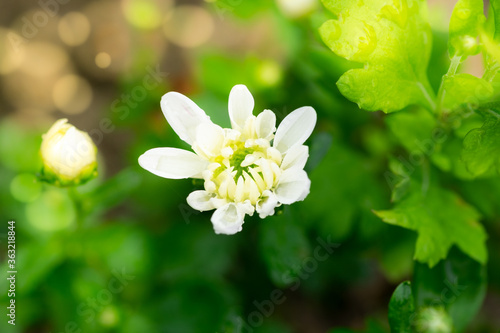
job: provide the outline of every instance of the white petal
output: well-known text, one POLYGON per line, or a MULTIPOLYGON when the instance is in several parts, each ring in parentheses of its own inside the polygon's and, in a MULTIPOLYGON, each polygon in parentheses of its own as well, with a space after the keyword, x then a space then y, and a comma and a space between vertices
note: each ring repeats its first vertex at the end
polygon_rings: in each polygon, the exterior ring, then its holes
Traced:
POLYGON ((276 148, 283 154, 287 152, 292 146, 303 144, 311 134, 315 126, 317 118, 316 112, 312 107, 306 106, 295 110, 283 119, 276 132, 273 145, 276 148))
POLYGON ((306 163, 309 156, 308 151, 309 150, 308 146, 302 145, 296 145, 289 150, 283 159, 281 165, 281 169, 284 170, 295 167, 301 169, 303 169, 306 163))
POLYGON ((280 165, 282 162, 282 156, 281 154, 276 148, 272 147, 268 147, 266 153, 267 151, 268 158, 269 158, 277 164, 280 165))
POLYGON ((259 201, 256 206, 256 210, 259 214, 259 216, 262 220, 268 216, 274 215, 275 209, 278 205, 278 200, 276 196, 273 192, 267 190, 263 192, 263 194, 264 198, 260 200, 259 201))
POLYGON ((254 106, 254 100, 252 95, 248 89, 245 85, 235 85, 232 89, 229 96, 229 103, 228 107, 231 123, 233 128, 238 129, 243 129, 245 125, 247 118, 251 116, 254 106))
POLYGON ((212 203, 213 196, 209 193, 203 190, 198 190, 198 191, 191 192, 187 198, 187 200, 188 204, 194 209, 201 211, 206 211, 211 210, 216 208, 213 202, 212 203))
POLYGON ((156 148, 147 151, 139 157, 139 163, 141 167, 154 174, 161 177, 173 179, 194 178, 200 178, 202 173, 210 163, 192 152, 181 149, 173 148, 156 148))
POLYGON ((224 234, 231 235, 236 233, 242 230, 242 225, 244 222, 244 218, 245 214, 241 211, 235 203, 229 203, 217 209, 213 214, 211 218, 215 233, 220 234, 224 234))
POLYGON ((242 213, 245 214, 249 214, 247 215, 253 216, 254 210, 255 212, 255 207, 251 204, 250 200, 245 200, 245 201, 241 203, 237 203, 238 210, 242 213))
POLYGON ((245 183, 244 178, 240 176, 236 184, 236 188, 234 196, 234 200, 237 202, 239 202, 243 201, 243 198, 245 194, 245 183))
POLYGON ((263 179, 259 173, 254 169, 256 168, 249 168, 250 173, 255 182, 259 189, 259 191, 264 191, 267 187, 263 179))
POLYGON ((280 182, 277 187, 275 191, 277 197, 279 202, 286 204, 290 204, 299 201, 304 200, 309 193, 311 183, 305 171, 297 168, 292 168, 284 171, 280 178, 280 182))
POLYGON ((245 188, 248 193, 248 197, 251 203, 255 204, 259 198, 261 194, 257 185, 255 182, 248 173, 244 171, 243 175, 245 179, 245 188))
POLYGON ((267 159, 263 158, 258 161, 258 165, 260 166, 264 181, 266 185, 266 189, 268 189, 272 187, 274 183, 274 175, 272 169, 271 164, 267 159))
POLYGON ((275 129, 276 121, 276 115, 270 110, 265 110, 260 113, 257 117, 255 124, 255 130, 258 138, 267 138, 274 133, 275 129))
POLYGON ((198 126, 196 130, 196 144, 202 151, 205 155, 209 157, 213 157, 219 155, 221 151, 224 141, 224 133, 223 129, 219 126, 212 123, 203 123, 198 126))
POLYGON ((197 126, 203 123, 211 123, 210 119, 202 109, 197 106, 194 102, 187 97, 177 92, 169 92, 162 97, 161 103, 161 107, 165 117, 172 128, 182 140, 190 144, 194 143, 196 136, 196 130, 197 126))

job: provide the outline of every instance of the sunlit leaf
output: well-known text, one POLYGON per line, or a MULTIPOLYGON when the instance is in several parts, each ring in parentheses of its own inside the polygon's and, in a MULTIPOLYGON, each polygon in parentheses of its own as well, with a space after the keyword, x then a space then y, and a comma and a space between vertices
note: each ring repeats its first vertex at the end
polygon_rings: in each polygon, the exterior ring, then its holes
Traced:
POLYGON ((431 49, 431 35, 430 28, 426 20, 426 3, 420 0, 406 1, 395 0, 388 4, 387 1, 378 0, 369 2, 357 1, 323 0, 324 5, 339 18, 323 23, 320 29, 321 36, 326 45, 338 55, 352 61, 364 63, 365 68, 349 70, 341 77, 337 84, 343 95, 363 108, 370 111, 382 110, 387 113, 397 111, 411 104, 420 104, 430 108, 433 104, 431 91, 426 75, 426 71, 431 49))
POLYGON ((463 142, 463 146, 462 157, 469 171, 475 176, 481 175, 490 170, 495 170, 500 172, 500 119, 495 116, 489 116, 482 127, 473 130, 468 133, 463 142))
POLYGON ((449 44, 448 46, 450 57, 457 56, 465 56, 475 54, 479 49, 476 41, 479 29, 485 21, 485 18, 483 12, 483 0, 459 0, 456 4, 452 13, 449 26, 449 44))
POLYGON ((431 185, 426 192, 422 194, 422 185, 413 182, 411 193, 394 206, 393 210, 379 211, 375 212, 384 222, 417 231, 419 235, 417 239, 415 254, 415 259, 432 267, 445 258, 452 245, 456 245, 465 253, 482 264, 487 261, 486 234, 482 226, 478 221, 480 216, 478 212, 453 192, 431 185))

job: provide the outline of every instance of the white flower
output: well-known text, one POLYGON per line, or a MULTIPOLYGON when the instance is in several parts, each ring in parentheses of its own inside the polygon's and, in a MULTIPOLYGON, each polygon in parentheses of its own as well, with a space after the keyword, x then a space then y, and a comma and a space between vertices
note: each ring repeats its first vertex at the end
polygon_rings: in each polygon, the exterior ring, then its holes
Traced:
POLYGON ((282 204, 290 204, 304 199, 309 193, 310 181, 304 169, 308 156, 308 147, 303 144, 313 131, 317 118, 315 110, 311 107, 302 107, 289 114, 276 130, 276 116, 271 110, 264 110, 257 116, 253 116, 254 99, 245 85, 235 85, 231 91, 229 98, 229 113, 232 129, 223 128, 213 123, 203 110, 188 98, 176 92, 170 92, 164 95, 161 102, 162 111, 173 130, 186 142, 192 146, 193 152, 175 148, 157 148, 149 150, 139 157, 139 164, 145 169, 156 175, 169 179, 199 178, 204 180, 204 190, 193 191, 187 198, 188 204, 196 210, 205 211, 216 209, 211 219, 216 233, 233 234, 241 231, 245 215, 252 215, 256 210, 261 219, 274 214, 274 209, 282 204))
POLYGON ((87 133, 79 130, 72 125, 67 123, 67 119, 60 119, 54 123, 47 133, 42 136, 43 138, 40 151, 43 163, 42 176, 46 181, 59 186, 71 186, 81 184, 96 176, 97 174, 97 164, 96 159, 97 149, 87 133))
POLYGON ((277 0, 278 6, 286 16, 293 18, 297 18, 305 15, 313 11, 317 6, 319 2, 316 0, 277 0))

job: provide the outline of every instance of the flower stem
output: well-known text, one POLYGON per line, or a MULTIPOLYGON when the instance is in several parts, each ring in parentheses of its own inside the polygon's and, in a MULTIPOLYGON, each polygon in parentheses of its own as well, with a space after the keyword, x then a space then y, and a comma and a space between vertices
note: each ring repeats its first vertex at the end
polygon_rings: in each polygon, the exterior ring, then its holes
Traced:
POLYGON ((444 86, 445 79, 452 76, 456 74, 459 65, 460 65, 462 57, 460 56, 455 55, 451 60, 451 62, 449 68, 447 72, 443 77, 441 81, 440 87, 438 93, 437 99, 436 112, 439 117, 442 115, 442 107, 443 102, 446 92, 444 86))
POLYGON ((493 82, 492 81, 500 70, 500 65, 499 63, 495 61, 494 63, 489 66, 488 66, 483 75, 482 79, 483 79, 489 82, 493 82))
POLYGON ((434 100, 435 98, 434 92, 433 92, 428 83, 424 85, 422 82, 417 82, 418 87, 421 91, 427 102, 431 112, 436 109, 436 104, 434 100))
POLYGON ((84 216, 81 201, 80 195, 76 189, 76 186, 70 186, 68 189, 68 194, 72 201, 74 206, 75 212, 76 217, 77 229, 81 229, 83 226, 84 220, 84 216))

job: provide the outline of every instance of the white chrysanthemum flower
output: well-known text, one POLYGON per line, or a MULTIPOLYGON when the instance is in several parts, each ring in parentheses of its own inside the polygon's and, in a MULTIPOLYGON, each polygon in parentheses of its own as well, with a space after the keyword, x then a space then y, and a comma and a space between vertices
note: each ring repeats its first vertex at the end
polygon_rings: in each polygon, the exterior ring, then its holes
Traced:
POLYGON ((284 119, 276 131, 276 116, 271 110, 265 110, 257 116, 253 116, 254 99, 245 85, 235 85, 231 91, 229 98, 229 113, 232 129, 222 128, 212 122, 205 112, 187 97, 177 92, 170 92, 164 95, 161 102, 162 111, 170 125, 180 138, 192 146, 193 152, 175 148, 156 148, 148 151, 139 157, 139 164, 145 169, 156 175, 169 179, 199 178, 204 180, 204 190, 193 191, 187 198, 188 205, 201 212, 215 209, 211 219, 216 233, 233 234, 241 231, 245 215, 252 215, 256 211, 262 219, 273 214, 277 206, 303 200, 308 194, 310 189, 310 181, 304 169, 308 156, 308 147, 303 144, 313 131, 317 118, 315 110, 311 107, 303 107, 295 110, 284 119))
POLYGON ((72 186, 82 184, 93 178, 97 175, 97 160, 96 162, 97 149, 89 135, 85 132, 79 130, 75 127, 67 122, 67 119, 58 119, 52 126, 47 133, 43 135, 43 138, 40 151, 43 163, 42 176, 44 180, 58 186, 72 186))

